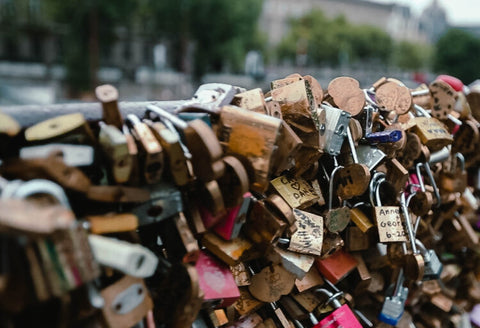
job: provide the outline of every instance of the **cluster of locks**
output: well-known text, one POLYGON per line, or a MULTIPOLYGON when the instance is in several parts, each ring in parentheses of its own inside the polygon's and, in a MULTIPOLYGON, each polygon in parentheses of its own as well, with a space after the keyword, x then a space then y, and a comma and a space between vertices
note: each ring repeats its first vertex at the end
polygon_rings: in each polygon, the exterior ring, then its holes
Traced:
POLYGON ((38 326, 79 327, 323 327, 472 327, 470 322, 479 325, 480 279, 478 200, 480 188, 479 166, 480 90, 475 86, 467 87, 453 77, 441 76, 430 84, 411 90, 398 80, 384 77, 365 90, 351 77, 339 77, 331 81, 325 91, 313 77, 294 74, 273 82, 267 95, 259 89, 247 90, 223 84, 207 84, 200 87, 193 98, 165 111, 155 103, 146 104, 132 114, 122 109, 116 88, 106 84, 95 89, 102 106, 102 119, 85 119, 90 114, 84 109, 26 125, 15 120, 16 112, 0 113, 0 326, 8 327, 38 326))

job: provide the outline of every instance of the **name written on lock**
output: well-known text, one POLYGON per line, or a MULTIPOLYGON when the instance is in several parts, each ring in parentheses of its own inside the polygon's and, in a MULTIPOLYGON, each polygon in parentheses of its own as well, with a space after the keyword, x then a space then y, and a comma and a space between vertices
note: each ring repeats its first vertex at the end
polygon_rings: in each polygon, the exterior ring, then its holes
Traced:
POLYGON ((399 207, 395 206, 383 206, 381 207, 375 207, 375 215, 377 223, 379 238, 380 242, 406 242, 406 235, 403 223, 400 217, 400 212, 399 207))
POLYGON ((314 189, 308 183, 308 182, 300 178, 294 178, 288 177, 284 175, 277 178, 271 181, 272 185, 276 190, 285 200, 292 208, 297 208, 301 209, 309 207, 319 199, 319 197, 316 193, 314 189))

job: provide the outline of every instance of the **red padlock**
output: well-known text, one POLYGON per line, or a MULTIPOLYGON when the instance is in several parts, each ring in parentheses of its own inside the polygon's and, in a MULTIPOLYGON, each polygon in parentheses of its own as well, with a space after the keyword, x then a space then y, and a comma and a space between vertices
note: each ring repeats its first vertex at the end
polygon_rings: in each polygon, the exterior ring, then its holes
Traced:
POLYGON ((459 92, 463 91, 464 86, 463 82, 459 79, 455 77, 448 75, 439 75, 436 79, 436 80, 440 80, 445 82, 451 86, 455 91, 459 92))

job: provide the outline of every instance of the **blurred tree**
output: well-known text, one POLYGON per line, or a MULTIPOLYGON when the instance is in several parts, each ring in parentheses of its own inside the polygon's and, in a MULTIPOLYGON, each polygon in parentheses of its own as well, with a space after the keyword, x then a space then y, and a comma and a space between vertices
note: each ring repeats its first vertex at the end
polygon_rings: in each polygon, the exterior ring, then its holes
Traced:
POLYGON ((406 41, 401 41, 396 43, 394 49, 392 56, 393 56, 392 60, 394 65, 399 68, 406 70, 419 70, 426 67, 430 64, 430 60, 432 55, 432 50, 430 46, 421 44, 413 43, 406 41))
POLYGON ((243 67, 245 55, 249 50, 262 50, 264 40, 257 30, 257 21, 262 9, 262 0, 225 1, 221 0, 144 0, 141 15, 155 28, 158 35, 168 41, 172 51, 171 58, 173 58, 172 66, 181 71, 189 71, 188 60, 193 44, 193 76, 197 80, 207 71, 219 71, 227 68, 238 73, 243 67))
POLYGON ((299 54, 303 51, 307 54, 309 64, 320 64, 335 65, 358 61, 376 63, 387 63, 393 46, 393 42, 388 34, 380 29, 372 26, 364 25, 351 25, 342 15, 333 19, 326 18, 321 10, 314 10, 306 15, 297 19, 290 20, 291 29, 287 36, 282 40, 277 49, 277 53, 280 60, 287 59, 293 60, 299 54))
POLYGON ((99 64, 100 44, 104 47, 108 47, 114 39, 114 28, 120 24, 124 26, 128 25, 137 5, 137 0, 104 0, 100 1, 92 0, 45 0, 47 13, 53 21, 64 29, 63 46, 63 58, 66 70, 66 81, 72 96, 78 96, 78 93, 87 90, 91 90, 98 84, 97 75, 99 64))
POLYGON ((433 69, 439 73, 444 73, 452 75, 460 79, 465 83, 468 84, 472 82, 480 76, 480 62, 478 59, 478 55, 480 52, 480 40, 471 34, 467 32, 455 29, 450 29, 441 37, 436 44, 435 49, 434 64, 433 69))

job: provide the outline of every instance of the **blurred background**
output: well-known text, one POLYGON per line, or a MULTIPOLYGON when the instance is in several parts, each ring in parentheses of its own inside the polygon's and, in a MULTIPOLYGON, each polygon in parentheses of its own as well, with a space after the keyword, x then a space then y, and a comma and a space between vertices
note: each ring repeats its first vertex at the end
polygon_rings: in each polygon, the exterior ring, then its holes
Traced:
POLYGON ((0 0, 0 104, 44 104, 77 100, 93 100, 93 90, 98 84, 109 83, 119 88, 121 100, 169 100, 190 98, 200 83, 223 82, 248 88, 261 87, 266 92, 269 88, 269 82, 295 72, 314 75, 325 89, 330 80, 343 74, 357 78, 363 87, 367 87, 382 76, 395 77, 412 87, 422 82, 429 82, 439 73, 452 74, 468 84, 480 76, 480 18, 480 4, 474 0, 369 1, 365 0, 71 0, 0 0))

